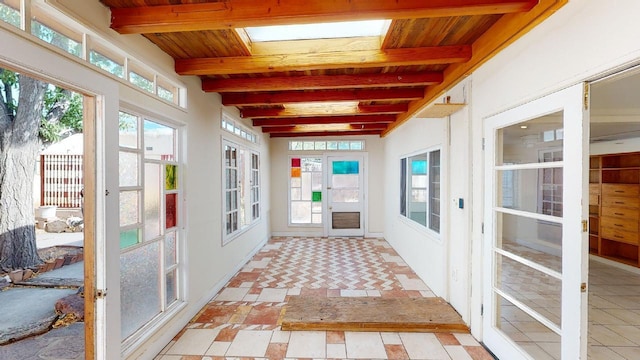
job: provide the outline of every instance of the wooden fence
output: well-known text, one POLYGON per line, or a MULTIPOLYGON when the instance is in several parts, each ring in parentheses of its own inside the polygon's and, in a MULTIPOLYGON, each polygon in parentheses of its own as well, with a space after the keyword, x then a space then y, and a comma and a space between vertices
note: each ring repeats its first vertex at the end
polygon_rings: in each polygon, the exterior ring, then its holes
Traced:
POLYGON ((80 208, 82 204, 82 200, 81 191, 83 187, 83 155, 41 155, 40 163, 41 199, 41 206, 50 205, 54 205, 60 208, 80 208))

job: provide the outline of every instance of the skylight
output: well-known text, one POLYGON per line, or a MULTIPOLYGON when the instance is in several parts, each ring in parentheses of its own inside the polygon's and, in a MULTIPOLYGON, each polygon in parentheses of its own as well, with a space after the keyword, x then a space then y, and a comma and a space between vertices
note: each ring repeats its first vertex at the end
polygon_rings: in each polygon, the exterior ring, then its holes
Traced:
POLYGON ((245 28, 252 42, 257 42, 295 40, 322 39, 356 37, 381 36, 387 27, 388 20, 368 20, 366 21, 358 21, 293 25, 288 25, 257 27, 251 27, 245 28))

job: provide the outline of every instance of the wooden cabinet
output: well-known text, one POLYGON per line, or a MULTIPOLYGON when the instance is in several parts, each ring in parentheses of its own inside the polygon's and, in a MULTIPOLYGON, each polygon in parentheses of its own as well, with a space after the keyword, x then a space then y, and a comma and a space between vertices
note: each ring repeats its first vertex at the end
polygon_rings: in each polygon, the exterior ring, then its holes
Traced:
POLYGON ((590 219, 589 230, 589 249, 591 253, 614 260, 638 267, 639 263, 640 241, 640 153, 621 153, 592 156, 590 160, 589 179, 589 215, 590 219))

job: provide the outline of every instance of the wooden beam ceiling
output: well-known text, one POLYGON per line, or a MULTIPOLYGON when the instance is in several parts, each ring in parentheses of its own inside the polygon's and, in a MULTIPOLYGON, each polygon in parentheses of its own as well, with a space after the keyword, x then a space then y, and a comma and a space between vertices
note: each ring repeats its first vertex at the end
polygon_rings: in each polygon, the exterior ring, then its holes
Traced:
POLYGON ((341 75, 292 76, 284 76, 253 78, 223 78, 217 79, 207 78, 202 80, 202 89, 207 92, 218 92, 222 93, 235 92, 285 91, 292 90, 310 90, 356 88, 384 87, 422 86, 440 84, 443 80, 443 74, 439 72, 415 72, 413 73, 388 73, 341 75))
POLYGON ((316 70, 351 68, 364 68, 398 66, 425 65, 460 63, 468 61, 472 56, 471 46, 463 45, 379 50, 369 50, 346 52, 335 52, 300 54, 228 57, 175 59, 175 71, 181 75, 217 75, 263 73, 316 70))
POLYGON ((408 120, 417 112, 443 95, 446 91, 454 86, 467 75, 474 71, 496 54, 519 38, 556 11, 566 4, 569 0, 540 0, 537 6, 528 12, 504 15, 487 31, 474 42, 473 47, 474 53, 471 59, 467 62, 449 66, 444 73, 446 78, 451 80, 429 88, 426 92, 423 99, 411 102, 408 112, 398 115, 398 120, 390 125, 382 134, 384 136, 408 120))
POLYGON ((287 104, 294 103, 356 101, 400 101, 421 99, 424 95, 424 88, 399 88, 395 89, 361 89, 349 90, 345 89, 312 91, 288 91, 257 93, 222 93, 222 104, 226 106, 247 106, 268 105, 287 104))
POLYGON ((252 122, 254 126, 261 126, 265 127, 280 126, 319 124, 355 124, 378 123, 391 123, 396 120, 396 115, 360 115, 358 116, 352 115, 350 116, 330 116, 307 118, 296 117, 288 118, 270 118, 254 119, 252 122))
POLYGON ((253 108, 241 109, 240 113, 242 118, 271 118, 304 117, 331 116, 359 115, 386 114, 400 114, 408 110, 408 104, 376 105, 358 105, 354 106, 344 105, 331 105, 310 105, 303 108, 253 108))
POLYGON ((270 138, 279 138, 302 137, 329 137, 352 136, 381 135, 382 130, 351 130, 347 131, 327 131, 305 132, 292 132, 270 133, 270 138))
POLYGON ((122 34, 197 31, 276 25, 327 22, 376 19, 396 19, 465 16, 488 14, 502 14, 529 11, 537 4, 537 0, 407 0, 401 1, 365 0, 302 1, 298 0, 225 0, 227 1, 184 4, 111 8, 111 27, 122 34))

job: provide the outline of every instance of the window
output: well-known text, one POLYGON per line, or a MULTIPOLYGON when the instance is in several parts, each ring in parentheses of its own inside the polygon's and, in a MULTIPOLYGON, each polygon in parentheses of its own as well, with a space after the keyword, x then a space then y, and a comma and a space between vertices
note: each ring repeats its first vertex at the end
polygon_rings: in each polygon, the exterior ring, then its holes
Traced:
POLYGON ((299 40, 355 37, 384 36, 385 30, 390 22, 389 20, 366 20, 362 21, 351 21, 327 23, 300 24, 257 27, 247 27, 245 29, 252 42, 299 40))
MULTIPOLYGON (((550 167, 539 170, 539 179, 541 191, 539 194, 538 208, 540 213, 555 216, 562 217, 563 211, 562 191, 563 175, 563 167, 550 167)), ((563 154, 562 149, 553 149, 540 151, 539 156, 539 162, 554 162, 563 161, 563 154)))
POLYGON ((290 185, 289 222, 293 225, 318 225, 322 224, 322 187, 323 171, 322 158, 314 157, 292 157, 290 163, 290 185))
POLYGON ((253 143, 258 143, 258 138, 256 134, 244 126, 240 124, 236 121, 228 114, 226 112, 222 112, 221 121, 221 128, 226 131, 238 137, 246 140, 253 143))
POLYGON ((179 180, 180 168, 177 129, 127 112, 120 112, 119 121, 119 145, 120 251, 122 334, 123 340, 131 338, 145 325, 157 318, 178 303, 181 298, 179 288, 181 281, 180 275, 179 244, 183 241, 180 230, 180 214, 181 184, 179 180))
POLYGON ((401 159, 400 164, 400 214, 425 227, 439 233, 440 229, 440 150, 433 150, 401 159))
POLYGON ((229 141, 223 140, 223 197, 224 201, 223 232, 223 245, 230 241, 245 228, 260 218, 260 189, 259 154, 229 141))
POLYGON ((296 151, 316 151, 320 150, 325 151, 325 150, 346 151, 364 151, 364 140, 352 140, 350 141, 289 141, 289 150, 296 151))

